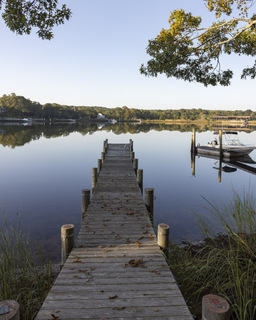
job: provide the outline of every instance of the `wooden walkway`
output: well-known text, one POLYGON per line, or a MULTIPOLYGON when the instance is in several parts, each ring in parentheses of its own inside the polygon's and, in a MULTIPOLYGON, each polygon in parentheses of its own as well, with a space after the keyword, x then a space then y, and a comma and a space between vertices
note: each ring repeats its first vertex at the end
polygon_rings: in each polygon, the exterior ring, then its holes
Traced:
POLYGON ((189 320, 193 319, 175 281, 157 244, 155 235, 136 178, 130 158, 130 144, 108 144, 108 149, 91 202, 86 212, 85 218, 76 242, 76 246, 72 251, 35 320, 100 319, 154 319, 189 320))

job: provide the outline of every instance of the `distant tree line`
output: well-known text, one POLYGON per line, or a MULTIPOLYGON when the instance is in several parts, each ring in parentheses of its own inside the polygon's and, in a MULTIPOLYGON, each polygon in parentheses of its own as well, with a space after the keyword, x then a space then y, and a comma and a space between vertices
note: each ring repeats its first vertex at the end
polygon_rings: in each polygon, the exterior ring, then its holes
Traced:
POLYGON ((22 96, 17 96, 16 94, 12 93, 13 94, 0 96, 0 117, 31 118, 58 119, 75 119, 83 121, 84 120, 88 121, 97 119, 97 114, 102 113, 107 119, 115 119, 118 121, 129 121, 137 119, 146 120, 166 120, 164 119, 178 120, 182 119, 187 120, 210 120, 214 116, 218 115, 229 116, 251 116, 252 119, 256 118, 256 112, 251 110, 241 111, 206 110, 201 108, 185 109, 180 109, 174 110, 170 109, 166 110, 150 110, 130 108, 125 106, 116 108, 109 108, 94 106, 70 106, 53 103, 47 103, 43 105, 37 102, 34 102, 22 96))

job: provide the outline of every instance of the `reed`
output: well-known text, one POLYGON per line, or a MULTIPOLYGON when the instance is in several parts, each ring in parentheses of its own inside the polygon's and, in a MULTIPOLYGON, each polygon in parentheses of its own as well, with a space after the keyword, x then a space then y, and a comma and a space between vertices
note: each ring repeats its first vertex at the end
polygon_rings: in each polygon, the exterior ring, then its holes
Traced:
POLYGON ((230 303, 232 311, 231 319, 250 320, 256 319, 256 240, 256 222, 255 201, 252 192, 244 192, 241 196, 234 190, 234 197, 230 203, 218 205, 207 202, 211 215, 208 221, 200 219, 199 223, 202 231, 205 236, 204 244, 196 246, 191 244, 183 248, 170 243, 169 252, 169 264, 173 273, 177 280, 185 299, 193 314, 197 319, 201 319, 201 303, 203 295, 211 293, 222 296, 230 303), (218 223, 219 229, 223 232, 216 234, 212 226, 212 220, 215 227, 218 223))
POLYGON ((30 320, 34 318, 41 306, 54 280, 54 274, 50 260, 45 260, 42 254, 41 246, 32 245, 29 236, 25 236, 21 231, 20 224, 19 222, 17 227, 8 225, 5 218, 0 230, 0 301, 12 299, 17 301, 20 305, 20 320, 30 320))

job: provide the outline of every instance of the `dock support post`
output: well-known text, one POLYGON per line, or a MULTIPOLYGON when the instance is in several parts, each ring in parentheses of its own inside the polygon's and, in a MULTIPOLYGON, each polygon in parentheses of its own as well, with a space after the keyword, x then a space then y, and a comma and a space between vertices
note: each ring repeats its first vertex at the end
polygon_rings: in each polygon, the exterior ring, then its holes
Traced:
POLYGON ((194 127, 192 131, 191 146, 191 153, 193 153, 194 155, 196 148, 196 132, 194 127))
POLYGON ((107 153, 108 143, 108 139, 106 139, 105 141, 104 139, 103 146, 103 152, 107 153))
POLYGON ((135 157, 135 153, 133 151, 132 153, 131 151, 130 156, 131 161, 133 161, 134 157, 135 157))
POLYGON ((143 171, 142 169, 138 169, 137 172, 137 181, 142 193, 143 193, 143 171))
POLYGON ((133 168, 135 172, 136 176, 137 175, 138 165, 138 159, 134 158, 136 159, 133 159, 133 168))
POLYGON ((102 168, 102 159, 98 159, 98 163, 97 174, 99 175, 100 172, 102 168))
POLYGON ((162 223, 158 225, 158 246, 160 246, 162 250, 164 250, 168 248, 169 236, 169 226, 166 224, 162 223))
POLYGON ((230 307, 227 301, 223 298, 219 296, 211 294, 207 294, 209 295, 205 295, 202 299, 202 319, 205 320, 229 320, 231 315, 230 311, 230 307))
POLYGON ((219 133, 219 147, 220 155, 219 156, 221 160, 222 157, 222 131, 220 128, 219 133))
POLYGON ((104 163, 105 157, 105 152, 101 152, 101 157, 102 163, 104 163))
POLYGON ((61 262, 63 266, 65 262, 74 246, 74 225, 72 224, 66 224, 68 225, 63 225, 61 228, 61 262))
POLYGON ((145 188, 144 191, 144 199, 147 210, 148 211, 150 215, 151 221, 153 220, 154 208, 154 188, 145 188))
POLYGON ((92 195, 94 192, 94 190, 96 186, 97 182, 97 168, 92 168, 92 195))
POLYGON ((85 214, 85 213, 90 202, 90 189, 82 189, 82 221, 83 221, 85 214))
POLYGON ((0 309, 1 313, 0 319, 7 320, 19 320, 20 318, 20 309, 19 304, 17 301, 13 300, 3 300, 5 301, 0 301, 0 309))
POLYGON ((133 151, 133 140, 131 138, 129 141, 131 147, 131 151, 133 151))

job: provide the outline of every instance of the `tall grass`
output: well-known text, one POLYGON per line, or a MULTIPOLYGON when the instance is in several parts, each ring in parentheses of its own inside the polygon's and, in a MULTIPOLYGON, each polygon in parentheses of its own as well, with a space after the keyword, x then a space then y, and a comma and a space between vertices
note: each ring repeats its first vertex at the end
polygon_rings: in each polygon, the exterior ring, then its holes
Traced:
POLYGON ((20 320, 30 320, 34 318, 46 296, 53 282, 53 275, 51 263, 50 261, 44 261, 40 246, 38 248, 30 244, 29 237, 22 234, 19 223, 17 227, 8 225, 5 218, 0 230, 0 301, 12 299, 17 301, 20 305, 20 320))
POLYGON ((205 241, 203 245, 199 246, 190 245, 186 249, 170 244, 169 253, 169 263, 183 294, 185 299, 190 307, 193 314, 199 319, 201 318, 201 302, 203 295, 211 293, 223 296, 230 304, 232 311, 231 319, 248 320, 256 319, 256 223, 255 200, 251 192, 245 192, 240 196, 235 190, 233 198, 229 203, 218 205, 207 202, 209 210, 211 214, 209 220, 204 219, 200 219, 201 230, 205 236, 205 241), (223 233, 217 235, 214 231, 217 224, 221 229, 223 233), (211 224, 214 220, 214 226, 211 224))

